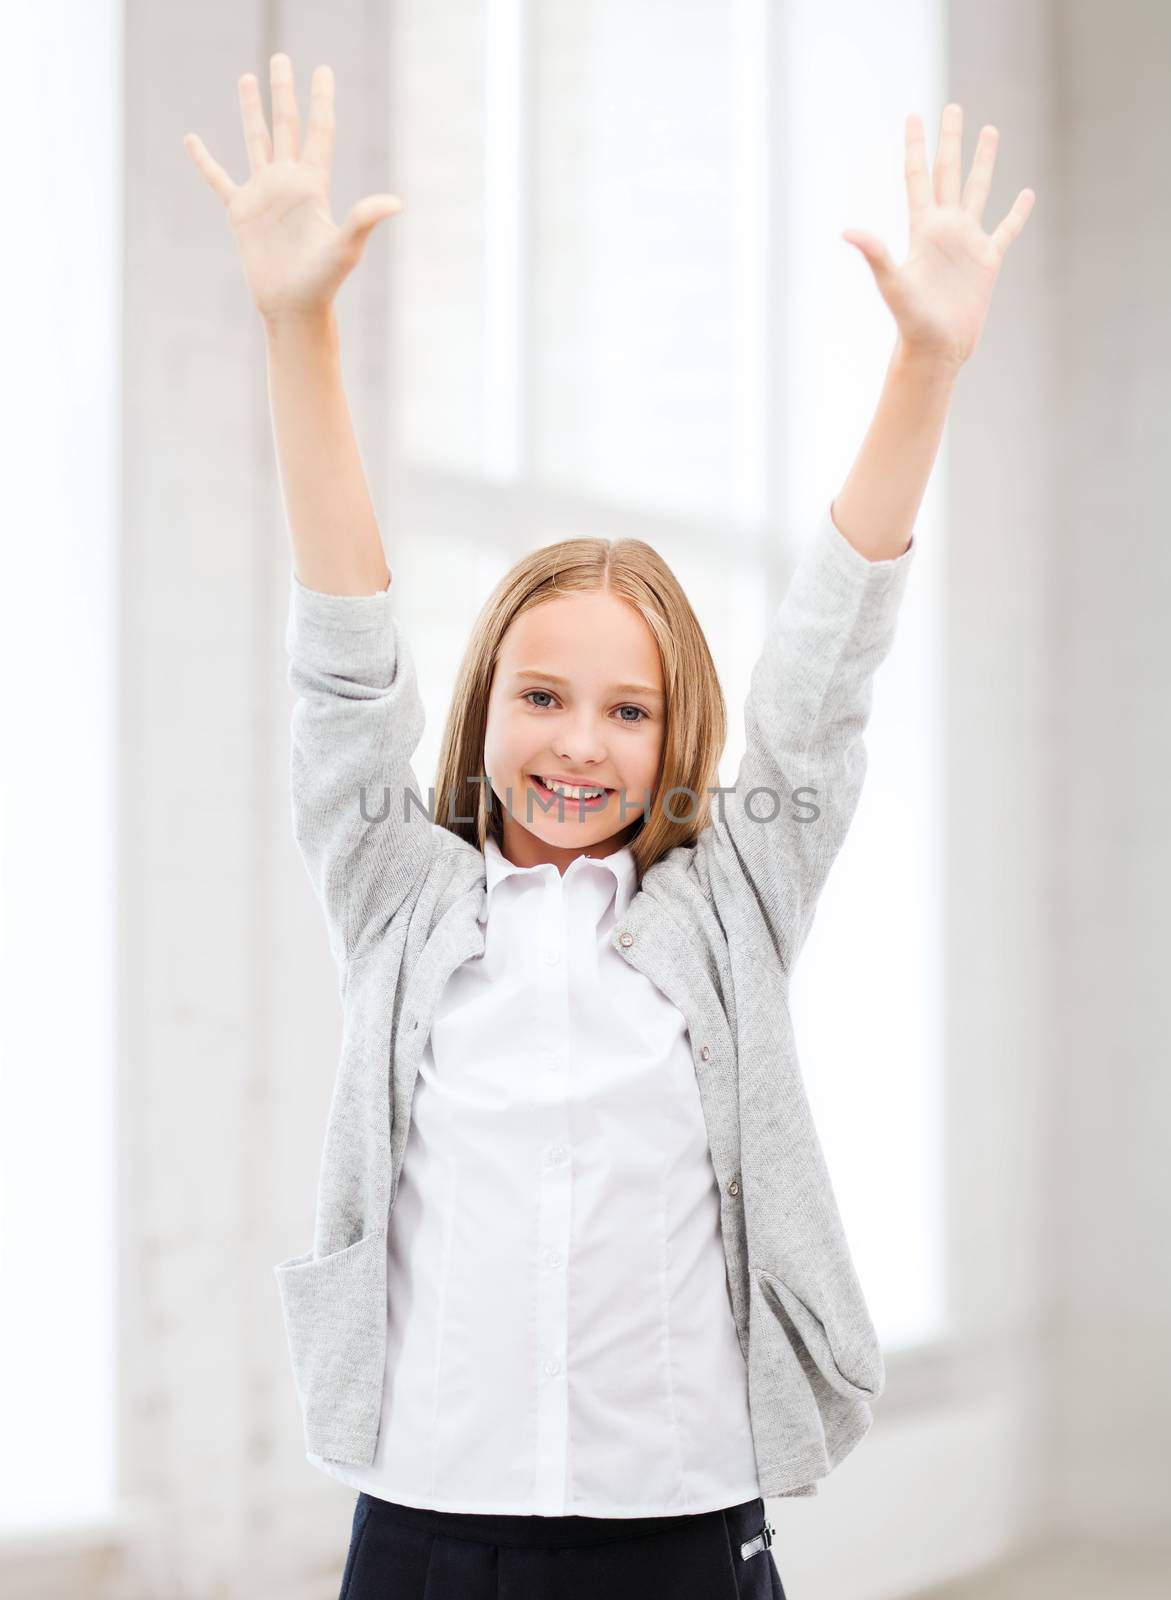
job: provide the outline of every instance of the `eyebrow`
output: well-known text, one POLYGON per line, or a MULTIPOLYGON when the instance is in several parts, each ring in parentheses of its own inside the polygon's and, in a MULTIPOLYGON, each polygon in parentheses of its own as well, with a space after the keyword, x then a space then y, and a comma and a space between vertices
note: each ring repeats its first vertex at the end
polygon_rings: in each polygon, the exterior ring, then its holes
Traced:
MULTIPOLYGON (((536 679, 554 684, 562 688, 570 687, 569 679, 538 669, 519 669, 512 675, 516 679, 536 679)), ((625 683, 608 686, 612 693, 631 693, 657 699, 664 699, 662 692, 648 685, 625 683)))

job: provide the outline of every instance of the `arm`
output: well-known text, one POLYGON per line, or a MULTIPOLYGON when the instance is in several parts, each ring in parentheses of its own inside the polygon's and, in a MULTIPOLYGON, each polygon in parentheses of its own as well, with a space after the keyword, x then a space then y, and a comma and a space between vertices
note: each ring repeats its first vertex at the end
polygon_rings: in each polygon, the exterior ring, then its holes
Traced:
POLYGON ((335 958, 353 959, 397 913, 426 872, 434 837, 411 764, 425 722, 410 650, 392 610, 390 577, 344 393, 333 307, 318 315, 266 319, 270 398, 283 490, 294 553, 287 638, 290 684, 296 694, 291 727, 291 792, 294 835, 325 915, 335 958), (421 802, 404 819, 404 797, 409 789, 421 802))
POLYGON ((746 748, 731 792, 715 797, 712 823, 697 840, 696 868, 719 909, 726 908, 737 923, 746 924, 753 953, 791 970, 810 930, 818 897, 856 811, 866 771, 864 735, 871 707, 874 675, 893 643, 897 615, 916 550, 913 541, 897 558, 869 560, 846 539, 827 508, 808 539, 783 602, 773 620, 751 678, 745 709, 746 748))
POLYGON ((411 762, 425 723, 412 657, 391 607, 390 585, 378 594, 350 596, 321 593, 305 587, 293 573, 288 624, 289 681, 297 696, 292 715, 290 778, 294 834, 325 915, 335 959, 356 959, 399 911, 423 879, 437 833, 421 801, 411 762), (403 819, 408 790, 419 802, 403 819))
POLYGON ((423 709, 410 652, 392 608, 390 578, 344 395, 333 311, 321 317, 266 324, 272 409, 286 508, 294 550, 287 634, 290 685, 297 696, 292 712, 290 778, 294 836, 326 918, 334 959, 353 959, 388 924, 423 878, 434 839, 411 763, 424 727, 423 709), (409 789, 421 803, 404 819, 404 797, 409 789))
POLYGON ((250 170, 248 181, 237 185, 192 132, 183 141, 194 163, 227 209, 249 288, 265 325, 270 395, 282 488, 293 546, 296 573, 305 585, 329 595, 366 596, 386 588, 389 575, 344 395, 333 304, 339 288, 358 263, 376 223, 402 211, 402 202, 393 194, 371 195, 354 205, 340 226, 332 219, 329 193, 335 129, 333 72, 327 65, 316 67, 310 84, 310 115, 303 146, 290 57, 280 51, 270 58, 272 134, 267 126, 256 76, 246 72, 237 82, 250 170))
POLYGON ((860 250, 897 325, 898 339, 877 413, 855 464, 832 508, 839 524, 856 548, 871 560, 895 557, 905 549, 936 455, 956 377, 977 346, 1005 254, 1022 229, 1036 199, 1032 189, 1021 189, 1012 208, 990 235, 981 222, 990 188, 1000 134, 992 124, 982 127, 968 181, 961 194, 962 107, 950 102, 943 110, 935 170, 928 173, 922 120, 912 113, 905 121, 905 175, 909 216, 909 254, 896 266, 880 239, 860 230, 846 230, 842 236, 860 250))
POLYGON ((908 260, 896 267, 879 240, 854 230, 844 236, 864 254, 898 327, 898 340, 872 424, 844 486, 823 517, 802 556, 752 676, 745 712, 746 750, 733 791, 697 844, 697 867, 717 901, 750 908, 754 946, 791 969, 810 929, 818 896, 855 813, 866 770, 864 735, 871 707, 874 674, 893 644, 896 618, 913 558, 913 524, 933 466, 958 372, 977 344, 1001 261, 1031 210, 1034 194, 1024 189, 993 235, 984 234, 980 221, 990 185, 997 135, 991 126, 982 131, 968 184, 960 197, 961 110, 953 103, 945 107, 933 187, 926 165, 921 122, 913 115, 906 122, 906 174, 911 234, 908 260))
POLYGON ((920 356, 899 342, 892 355, 875 415, 844 485, 830 507, 835 523, 854 548, 869 561, 888 560, 902 555, 910 546, 913 526, 938 452, 957 375, 955 368, 931 356, 920 356))
POLYGON ((265 318, 269 395, 282 490, 293 550, 295 574, 308 588, 336 596, 367 596, 385 590, 391 579, 344 391, 336 317, 332 305, 313 313, 265 318))
POLYGON ((403 209, 397 195, 373 195, 353 206, 340 227, 331 218, 329 185, 334 136, 334 80, 328 66, 317 66, 311 82, 310 116, 303 148, 290 59, 279 52, 270 61, 273 131, 269 135, 254 74, 241 75, 238 86, 251 175, 243 185, 234 182, 193 133, 184 139, 192 160, 226 206, 251 292, 265 324, 270 396, 279 469, 294 555, 287 637, 293 707, 291 772, 294 833, 325 912, 334 956, 351 960, 400 909, 426 869, 436 831, 423 811, 404 815, 405 796, 419 791, 410 764, 424 721, 412 662, 391 608, 389 574, 344 394, 333 305, 337 290, 358 261, 377 222, 403 209))

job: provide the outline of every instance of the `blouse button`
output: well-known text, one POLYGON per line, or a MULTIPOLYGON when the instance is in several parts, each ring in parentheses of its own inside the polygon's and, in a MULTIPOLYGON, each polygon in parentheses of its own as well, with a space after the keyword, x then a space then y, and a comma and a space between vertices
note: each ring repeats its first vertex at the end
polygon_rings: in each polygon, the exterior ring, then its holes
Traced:
POLYGON ((739 1182, 734 1178, 728 1183, 728 1193, 735 1198, 739 1193, 739 1182))
POLYGON ((634 944, 634 935, 628 931, 623 931, 619 937, 619 942, 623 947, 628 948, 634 944))
POLYGON ((705 1061, 710 1059, 711 1053, 710 1047, 705 1043, 700 1050, 701 1059, 705 1060, 705 1061))

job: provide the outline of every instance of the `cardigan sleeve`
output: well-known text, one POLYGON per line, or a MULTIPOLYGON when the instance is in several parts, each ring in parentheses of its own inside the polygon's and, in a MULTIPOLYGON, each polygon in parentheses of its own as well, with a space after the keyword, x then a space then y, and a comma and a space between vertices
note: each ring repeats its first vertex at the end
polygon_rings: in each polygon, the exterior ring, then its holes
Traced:
POLYGON ((914 541, 896 558, 871 562, 838 529, 827 506, 807 542, 752 673, 745 708, 746 749, 732 791, 712 796, 712 821, 697 839, 697 866, 715 899, 749 915, 734 917, 734 926, 751 926, 756 947, 791 969, 811 927, 816 902, 857 808, 867 766, 864 734, 871 708, 874 675, 893 644, 897 616, 916 548, 914 541))
POLYGON ((433 849, 434 831, 410 762, 424 728, 424 713, 411 654, 391 608, 390 585, 373 595, 329 595, 304 586, 293 571, 286 636, 290 686, 296 693, 291 722, 290 784, 294 836, 324 913, 334 958, 352 959, 393 917, 421 882, 433 849))

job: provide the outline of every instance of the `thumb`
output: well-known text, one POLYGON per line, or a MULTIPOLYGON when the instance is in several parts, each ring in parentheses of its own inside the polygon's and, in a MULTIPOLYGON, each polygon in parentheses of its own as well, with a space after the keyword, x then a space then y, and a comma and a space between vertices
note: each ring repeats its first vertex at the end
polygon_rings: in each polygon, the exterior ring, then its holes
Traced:
POLYGON ((887 285, 894 272, 894 264, 882 241, 870 234, 856 230, 845 230, 842 234, 843 239, 854 245, 865 258, 871 268, 880 289, 887 285))
POLYGON ((373 228, 382 220, 399 213, 403 208, 400 198, 392 194, 380 194, 367 197, 355 204, 343 222, 341 230, 343 246, 362 251, 373 228))

